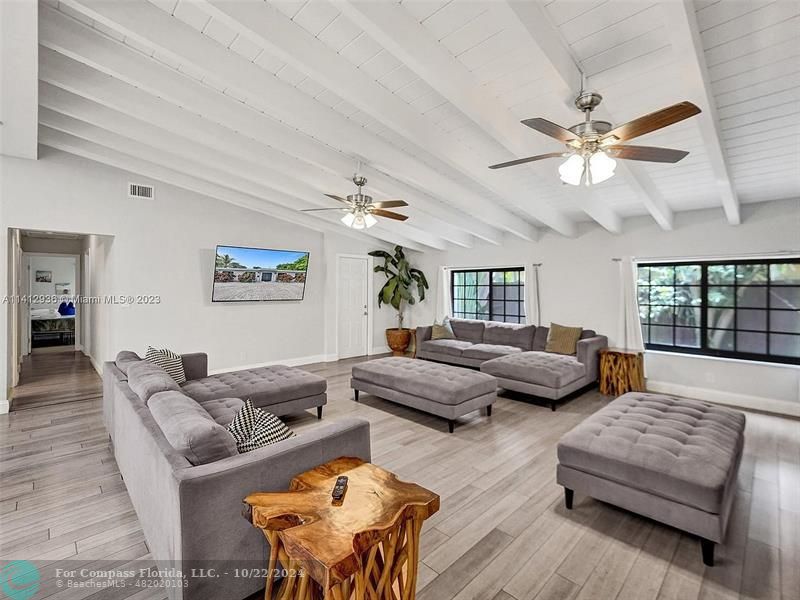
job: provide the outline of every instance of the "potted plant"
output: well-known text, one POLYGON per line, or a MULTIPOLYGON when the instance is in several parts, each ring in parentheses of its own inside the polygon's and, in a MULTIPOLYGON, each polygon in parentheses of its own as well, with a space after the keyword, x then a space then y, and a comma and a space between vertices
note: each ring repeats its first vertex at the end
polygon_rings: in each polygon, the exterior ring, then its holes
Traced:
POLYGON ((384 264, 375 266, 373 271, 385 273, 386 281, 378 294, 378 301, 379 307, 383 304, 390 304, 398 313, 398 327, 387 329, 386 334, 387 342, 392 351, 394 356, 400 356, 404 354, 411 341, 411 330, 403 328, 404 311, 406 304, 411 305, 415 304, 414 291, 415 287, 419 301, 425 300, 425 292, 429 287, 425 275, 421 270, 411 267, 404 253, 402 246, 398 245, 394 247, 394 255, 382 250, 369 252, 370 256, 384 259, 384 264))

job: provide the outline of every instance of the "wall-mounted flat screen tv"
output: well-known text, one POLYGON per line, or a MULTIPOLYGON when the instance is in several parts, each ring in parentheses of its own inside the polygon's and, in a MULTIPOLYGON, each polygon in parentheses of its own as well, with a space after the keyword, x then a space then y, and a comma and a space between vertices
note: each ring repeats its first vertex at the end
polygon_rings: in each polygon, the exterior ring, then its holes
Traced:
POLYGON ((218 245, 216 249, 214 278, 212 296, 212 302, 295 301, 303 300, 309 257, 309 252, 218 245))

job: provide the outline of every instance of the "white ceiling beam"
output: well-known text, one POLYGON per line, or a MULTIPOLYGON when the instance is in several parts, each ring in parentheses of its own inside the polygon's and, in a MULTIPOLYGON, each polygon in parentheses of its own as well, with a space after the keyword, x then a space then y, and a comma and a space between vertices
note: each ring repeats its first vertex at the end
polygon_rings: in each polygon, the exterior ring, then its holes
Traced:
MULTIPOLYGON (((399 59, 419 77, 460 110, 488 135, 509 151, 509 158, 551 152, 554 146, 519 123, 518 119, 482 86, 478 85, 471 73, 404 8, 397 3, 356 0, 331 0, 334 5, 399 59)), ((622 220, 611 208, 593 198, 590 189, 572 190, 572 198, 579 207, 602 226, 612 233, 621 233, 622 220)), ((557 160, 533 163, 520 168, 535 171, 544 182, 549 177, 555 179, 557 160)), ((562 187, 554 183, 550 189, 562 187)), ((504 157, 498 156, 496 162, 500 162, 504 157)))
POLYGON ((209 73, 215 80, 233 75, 242 87, 243 79, 253 78, 246 83, 254 108, 249 107, 146 57, 127 46, 108 38, 44 5, 40 22, 40 43, 227 126, 282 148, 292 148, 291 153, 326 169, 327 146, 349 152, 351 172, 358 157, 366 157, 378 164, 387 164, 398 179, 406 179, 410 185, 421 186, 435 196, 459 207, 466 213, 526 239, 536 239, 536 228, 508 211, 497 208, 482 195, 446 177, 416 157, 412 156, 257 66, 148 3, 128 2, 98 5, 91 9, 71 0, 70 5, 144 43, 141 31, 152 31, 150 45, 173 57, 187 55, 181 60, 209 73), (116 17, 129 24, 130 29, 106 18, 93 8, 110 11, 115 7, 129 9, 116 17), (297 138, 297 130, 307 133, 306 143, 297 138), (273 118, 265 118, 256 108, 273 118))
MULTIPOLYGON (((421 152, 428 152, 461 175, 472 180, 558 232, 568 236, 576 235, 575 224, 559 210, 537 201, 534 194, 510 183, 508 178, 489 170, 487 162, 492 155, 492 150, 467 146, 437 127, 403 100, 378 83, 371 77, 269 4, 261 2, 236 2, 211 0, 197 3, 208 13, 294 67, 420 148, 421 152)), ((83 2, 92 2, 97 0, 79 0, 83 2)), ((243 79, 239 85, 249 83, 243 79)))
POLYGON ((0 154, 22 158, 37 159, 37 123, 38 19, 38 1, 0 1, 0 154))
MULTIPOLYGON (((236 176, 232 176, 216 167, 197 163, 180 155, 160 150, 153 146, 129 139, 112 132, 46 108, 41 108, 39 118, 41 124, 55 130, 61 131, 127 155, 158 164, 191 177, 208 182, 297 211, 303 208, 314 208, 322 206, 322 201, 310 204, 316 197, 302 199, 236 176)), ((403 227, 394 222, 382 222, 377 231, 385 230, 388 235, 397 234, 437 250, 443 250, 448 247, 440 238, 412 227, 403 227)), ((328 215, 312 215, 319 218, 336 217, 335 212, 328 215)))
MULTIPOLYGON (((513 0, 508 0, 508 5, 528 33, 533 43, 551 66, 567 108, 572 108, 567 103, 572 101, 582 81, 582 73, 561 35, 552 23, 540 2, 513 0)), ((619 160, 617 170, 643 203, 653 218, 663 230, 669 230, 673 228, 674 215, 672 210, 663 198, 647 173, 642 168, 628 161, 619 160)), ((614 122, 613 118, 602 104, 593 114, 598 118, 602 118, 614 122)))
MULTIPOLYGON (((274 205, 257 198, 196 178, 149 161, 128 155, 44 125, 39 125, 39 143, 45 146, 69 153, 132 173, 179 187, 221 201, 270 216, 317 231, 326 231, 356 239, 360 237, 359 232, 354 232, 323 218, 309 216, 278 205, 274 205)), ((367 235, 388 243, 400 243, 415 250, 424 251, 424 247, 400 236, 390 235, 373 227, 368 231, 367 235)))
MULTIPOLYGON (((152 124, 103 106, 45 82, 41 82, 39 95, 41 107, 79 120, 192 161, 213 170, 220 169, 244 182, 248 181, 302 200, 316 207, 335 207, 334 203, 323 195, 324 186, 319 190, 310 185, 308 180, 304 181, 300 173, 288 174, 269 167, 264 167, 245 158, 231 156, 178 135, 170 133, 152 124)), ((410 224, 388 223, 390 229, 400 232, 398 228, 410 226, 412 231, 420 229, 429 233, 435 232, 444 239, 452 238, 460 245, 470 248, 472 237, 440 221, 432 219, 412 209, 410 224)), ((341 184, 331 176, 326 189, 336 191, 341 184)))
POLYGON ((693 4, 685 0, 672 0, 661 3, 661 12, 665 19, 664 25, 671 38, 673 54, 677 56, 682 75, 681 80, 684 90, 688 91, 689 99, 704 111, 693 119, 701 134, 724 210, 728 221, 732 225, 741 224, 740 203, 728 169, 726 153, 722 143, 716 104, 711 86, 702 43, 693 4))
MULTIPOLYGON (((65 90, 60 96, 62 105, 66 102, 64 93, 80 97, 191 141, 195 143, 259 165, 258 170, 283 173, 315 185, 319 182, 325 192, 345 191, 353 184, 349 179, 279 151, 250 137, 244 136, 216 122, 206 119, 122 81, 114 78, 45 47, 41 49, 40 78, 52 98, 59 94, 56 90, 65 90)), ((438 231, 444 239, 459 245, 471 245, 471 240, 463 234, 471 234, 496 244, 503 238, 499 231, 475 219, 461 214, 433 199, 371 168, 361 168, 369 178, 370 189, 379 191, 382 196, 402 197, 412 202, 412 210, 430 214, 436 219, 437 228, 447 218, 451 227, 439 227, 438 231)), ((330 148, 318 144, 295 132, 294 137, 308 146, 310 151, 319 148, 318 158, 345 173, 352 166, 350 159, 330 148)), ((283 139, 276 135, 269 140, 279 146, 283 139)), ((239 125, 244 120, 240 119, 231 125, 239 125)))

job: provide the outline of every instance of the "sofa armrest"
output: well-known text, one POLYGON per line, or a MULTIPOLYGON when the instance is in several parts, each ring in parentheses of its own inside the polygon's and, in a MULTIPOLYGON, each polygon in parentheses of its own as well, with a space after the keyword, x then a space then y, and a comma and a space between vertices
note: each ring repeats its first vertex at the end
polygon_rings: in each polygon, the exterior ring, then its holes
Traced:
POLYGON ((425 326, 421 327, 416 327, 416 348, 419 349, 422 342, 427 341, 431 339, 432 331, 432 326, 425 326))
MULTIPOLYGON (((262 533, 242 517, 243 499, 255 491, 287 491, 292 477, 342 456, 358 457, 368 462, 371 458, 370 445, 370 424, 365 420, 348 418, 313 428, 287 440, 266 447, 211 463, 173 471, 178 496, 179 518, 175 518, 173 531, 165 534, 175 537, 183 563, 218 569, 218 574, 231 567, 263 568, 269 555, 269 548, 262 533)), ((263 579, 234 578, 227 576, 218 578, 188 578, 188 589, 183 592, 183 598, 244 598, 265 586, 263 579)))
POLYGON ((599 375, 599 351, 608 347, 608 340, 607 336, 597 335, 596 336, 584 339, 578 341, 576 355, 577 360, 585 365, 587 376, 590 376, 593 381, 598 379, 599 375))
POLYGON ((184 370, 187 380, 195 380, 204 378, 208 376, 208 357, 206 353, 197 352, 199 353, 194 353, 182 354, 181 357, 184 370))
MULTIPOLYGON (((299 474, 332 460, 343 456, 356 457, 367 461, 371 460, 370 425, 368 421, 355 418, 344 418, 324 425, 315 427, 284 441, 211 463, 175 471, 180 497, 182 526, 190 529, 198 518, 207 525, 223 515, 235 515, 241 521, 240 513, 243 499, 252 492, 286 491, 292 478, 299 474)), ((195 550, 203 548, 201 543, 195 550)))

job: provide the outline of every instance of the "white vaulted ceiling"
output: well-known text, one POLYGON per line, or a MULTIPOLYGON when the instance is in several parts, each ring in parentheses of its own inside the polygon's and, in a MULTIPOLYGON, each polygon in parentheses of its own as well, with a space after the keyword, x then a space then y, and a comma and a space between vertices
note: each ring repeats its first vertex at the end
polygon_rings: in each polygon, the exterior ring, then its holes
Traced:
POLYGON ((800 197, 800 43, 800 3, 795 1, 557 0, 517 2, 513 0, 273 0, 43 0, 39 7, 39 143, 318 228, 342 230, 335 212, 303 214, 298 209, 334 206, 322 193, 352 194, 350 178, 360 161, 372 197, 406 199, 408 222, 383 221, 365 233, 414 248, 471 247, 477 239, 498 244, 506 234, 534 240, 544 228, 566 236, 577 235, 577 222, 590 221, 619 234, 625 217, 649 214, 663 229, 671 229, 675 212, 714 207, 732 224, 740 222, 739 204, 800 197), (589 189, 561 185, 557 175, 558 159, 491 172, 486 166, 521 156, 562 150, 559 143, 519 124, 520 119, 540 116, 569 127, 583 118, 570 103, 582 83, 605 97, 596 117, 618 124, 686 99, 703 108, 703 114, 633 142, 690 150, 690 156, 675 165, 625 161, 610 181, 589 189))

